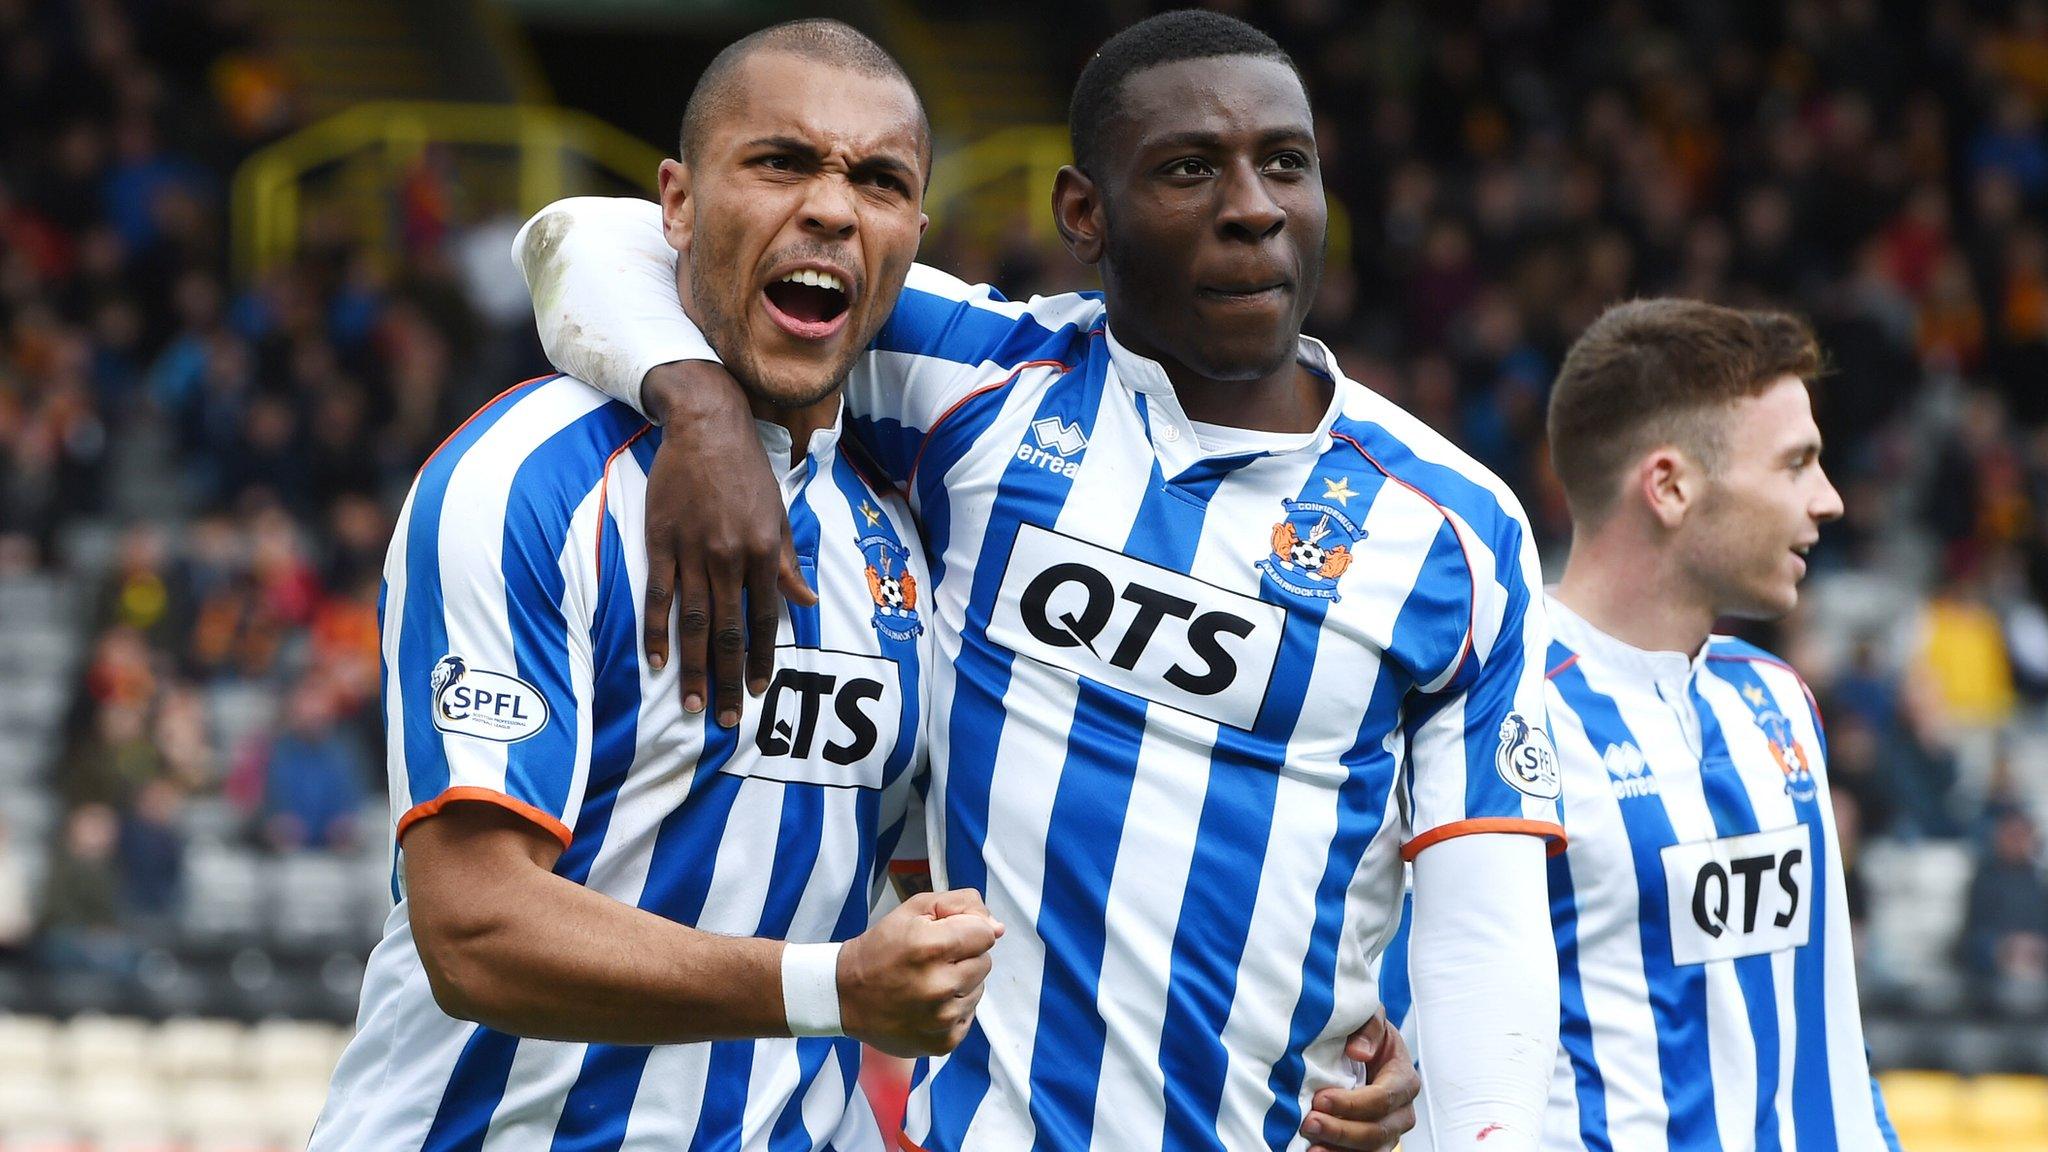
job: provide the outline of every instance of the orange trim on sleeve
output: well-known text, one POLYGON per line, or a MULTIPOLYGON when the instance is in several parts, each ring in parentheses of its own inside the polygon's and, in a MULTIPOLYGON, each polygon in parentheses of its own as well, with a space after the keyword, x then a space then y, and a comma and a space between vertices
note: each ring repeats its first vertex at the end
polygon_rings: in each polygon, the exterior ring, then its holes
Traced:
POLYGON ((1485 817, 1457 821, 1436 827, 1412 839, 1402 847, 1401 853, 1403 860, 1412 862, 1423 849, 1446 840, 1466 835, 1486 833, 1524 834, 1541 836, 1550 840, 1547 855, 1554 856, 1561 854, 1567 847, 1566 835, 1562 827, 1555 823, 1519 818, 1485 817))
POLYGON ((419 821, 437 814, 449 803, 467 801, 490 803, 512 812, 536 824, 559 840, 565 850, 570 846, 573 836, 571 830, 557 818, 534 806, 492 789, 474 786, 453 786, 432 799, 415 806, 402 815, 398 821, 396 838, 401 841, 406 832, 419 821))
POLYGON ((892 875, 928 874, 930 870, 929 860, 920 859, 918 860, 904 859, 891 861, 888 866, 888 872, 892 875))
POLYGON ((1553 679, 1575 665, 1580 660, 1580 654, 1574 652, 1570 657, 1546 672, 1546 680, 1553 679))
POLYGON ((897 1145, 901 1152, 925 1152, 925 1150, 915 1143, 904 1133, 899 1131, 897 1135, 897 1145))

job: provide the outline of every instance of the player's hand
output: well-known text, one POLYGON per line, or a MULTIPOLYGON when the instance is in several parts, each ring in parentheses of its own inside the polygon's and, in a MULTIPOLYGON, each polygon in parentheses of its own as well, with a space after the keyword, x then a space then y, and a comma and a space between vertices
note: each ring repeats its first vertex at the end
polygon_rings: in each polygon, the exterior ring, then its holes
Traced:
POLYGON ((672 600, 678 610, 675 649, 683 707, 694 714, 711 705, 720 726, 736 727, 743 707, 742 680, 756 696, 765 691, 772 676, 780 597, 808 606, 818 601, 800 574, 779 484, 759 447, 753 418, 743 393, 721 364, 684 360, 649 370, 641 394, 649 416, 663 425, 663 438, 648 476, 645 521, 648 562, 643 639, 650 665, 659 671, 670 658, 668 628, 672 600))
POLYGON ((966 1035, 992 963, 989 952, 1004 931, 973 890, 961 889, 914 895, 840 950, 838 967, 842 1022, 845 1032, 892 1056, 911 1057, 949 1053, 966 1035))
POLYGON ((1328 1088, 1318 1091, 1300 1132, 1312 1142, 1311 1152, 1342 1150, 1361 1152, 1385 1152, 1394 1148, 1401 1136, 1413 1128, 1416 1120, 1413 1104, 1420 1089, 1420 1080, 1401 1033, 1390 1027, 1381 1012, 1349 1037, 1345 1053, 1366 1068, 1367 1082, 1352 1089, 1328 1088))

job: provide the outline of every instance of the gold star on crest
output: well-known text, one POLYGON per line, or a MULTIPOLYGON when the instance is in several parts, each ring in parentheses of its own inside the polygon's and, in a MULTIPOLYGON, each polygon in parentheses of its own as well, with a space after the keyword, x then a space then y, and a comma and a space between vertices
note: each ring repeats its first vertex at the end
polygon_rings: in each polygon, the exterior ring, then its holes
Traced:
POLYGON ((1765 694, 1762 688, 1753 684, 1743 687, 1742 694, 1754 707, 1761 707, 1765 701, 1765 694))
POLYGON ((1359 494, 1351 489, 1348 477, 1334 479, 1324 478, 1325 498, 1337 500, 1341 506, 1348 506, 1348 500, 1359 494))
POLYGON ((880 512, 864 499, 859 509, 869 527, 874 527, 880 522, 880 512))

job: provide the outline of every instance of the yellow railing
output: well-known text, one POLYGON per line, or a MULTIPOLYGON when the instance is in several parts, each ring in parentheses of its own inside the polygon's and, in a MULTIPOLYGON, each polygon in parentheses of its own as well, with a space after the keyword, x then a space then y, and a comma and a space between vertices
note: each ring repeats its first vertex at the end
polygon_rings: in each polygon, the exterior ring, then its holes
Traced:
MULTIPOLYGON (((407 170, 430 144, 508 148, 516 154, 516 206, 527 214, 576 189, 569 188, 572 156, 611 174, 630 187, 651 193, 662 152, 609 124, 585 113, 552 106, 403 102, 376 102, 358 105, 320 121, 253 154, 237 169, 232 190, 232 238, 235 268, 242 278, 255 276, 293 258, 301 241, 302 191, 309 175, 342 163, 369 167, 364 183, 387 192, 399 186, 407 170)), ((386 234, 391 205, 381 196, 349 197, 361 238, 374 239, 386 234)))
MULTIPOLYGON (((293 259, 302 240, 304 188, 313 173, 353 164, 355 193, 344 198, 355 217, 356 237, 375 246, 386 242, 392 212, 389 196, 429 145, 490 146, 511 149, 516 158, 516 202, 521 214, 529 214, 561 196, 590 189, 570 187, 570 158, 578 157, 616 177, 627 189, 650 195, 662 152, 593 116, 554 106, 380 102, 361 104, 316 123, 255 153, 237 169, 232 192, 232 241, 236 273, 247 280, 293 259)), ((1055 175, 1070 156, 1065 125, 1032 125, 1005 129, 949 151, 936 161, 927 202, 927 213, 942 223, 982 193, 1022 209, 1041 239, 1055 240, 1049 204, 1055 175)), ((1351 258, 1351 220, 1342 203, 1329 200, 1329 261, 1340 265, 1351 258)), ((999 229, 1015 216, 1004 212, 989 223, 999 229)))

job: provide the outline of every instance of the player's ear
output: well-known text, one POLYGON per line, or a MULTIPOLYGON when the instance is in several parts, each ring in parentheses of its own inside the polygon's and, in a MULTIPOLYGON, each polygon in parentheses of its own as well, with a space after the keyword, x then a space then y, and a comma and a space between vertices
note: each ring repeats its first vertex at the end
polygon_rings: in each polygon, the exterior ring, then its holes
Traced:
POLYGON ((684 162, 674 159, 663 159, 658 170, 658 186, 664 234, 671 247, 680 252, 687 252, 692 234, 694 207, 689 201, 691 183, 689 167, 684 162))
POLYGON ((1105 229, 1100 191, 1095 182, 1077 167, 1069 165, 1061 168, 1056 176, 1052 200, 1054 219, 1064 244, 1078 261, 1091 266, 1099 262, 1103 254, 1105 229))
POLYGON ((1641 460, 1637 472, 1639 494, 1652 514, 1666 530, 1676 530, 1693 504, 1697 501, 1703 479, 1697 464, 1673 444, 1655 449, 1641 460))

